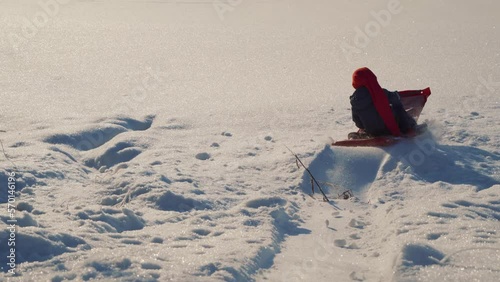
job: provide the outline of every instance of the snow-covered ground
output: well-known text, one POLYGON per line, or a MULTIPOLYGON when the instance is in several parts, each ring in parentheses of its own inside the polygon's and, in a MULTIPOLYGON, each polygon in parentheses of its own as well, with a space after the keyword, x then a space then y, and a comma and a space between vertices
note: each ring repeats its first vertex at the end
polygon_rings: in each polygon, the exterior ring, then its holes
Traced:
POLYGON ((500 50, 500 1, 325 0, 205 0, 110 1, 58 0, 0 0, 0 234, 0 281, 451 281, 497 281, 500 276, 500 50), (419 89, 430 86, 433 92, 419 121, 429 123, 429 133, 387 148, 331 148, 329 139, 341 140, 355 127, 350 118, 351 73, 364 65, 375 71, 382 86, 392 90, 419 89), (297 166, 287 146, 295 152, 318 179, 331 201, 323 202, 318 192, 312 198, 309 174, 297 166), (350 188, 355 197, 348 200, 337 199, 337 195, 350 188))

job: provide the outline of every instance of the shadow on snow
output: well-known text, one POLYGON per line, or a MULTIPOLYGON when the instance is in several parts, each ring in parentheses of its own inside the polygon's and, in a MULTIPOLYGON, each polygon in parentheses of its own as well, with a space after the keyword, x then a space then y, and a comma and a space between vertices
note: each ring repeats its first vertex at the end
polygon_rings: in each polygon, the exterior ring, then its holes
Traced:
POLYGON ((412 173, 418 178, 426 182, 432 183, 441 181, 455 185, 471 185, 477 187, 478 191, 489 188, 500 183, 499 166, 500 155, 493 153, 474 147, 469 146, 447 145, 438 144, 430 134, 427 134, 418 138, 406 141, 393 147, 389 147, 386 151, 391 156, 391 160, 384 164, 383 172, 396 168, 398 163, 411 167, 412 173))
MULTIPOLYGON (((334 196, 346 190, 351 189, 356 195, 369 188, 377 176, 380 167, 383 162, 386 155, 383 150, 376 148, 333 148, 327 145, 316 157, 309 165, 309 169, 316 179, 321 185, 327 195, 334 196)), ((304 171, 301 187, 305 193, 311 193, 311 179, 308 173, 304 171)))
MULTIPOLYGON (((429 183, 444 182, 456 185, 471 185, 477 187, 478 191, 490 188, 494 185, 500 184, 499 165, 500 157, 499 153, 491 153, 482 149, 469 146, 441 145, 437 143, 430 133, 417 138, 403 141, 396 145, 385 148, 356 147, 351 148, 326 146, 322 151, 318 153, 308 167, 311 172, 320 184, 327 195, 336 196, 347 189, 351 189, 355 195, 363 194, 378 176, 399 169, 403 171, 410 167, 409 172, 419 179, 429 183)), ((311 194, 311 178, 305 170, 302 179, 301 188, 306 194, 311 194)))

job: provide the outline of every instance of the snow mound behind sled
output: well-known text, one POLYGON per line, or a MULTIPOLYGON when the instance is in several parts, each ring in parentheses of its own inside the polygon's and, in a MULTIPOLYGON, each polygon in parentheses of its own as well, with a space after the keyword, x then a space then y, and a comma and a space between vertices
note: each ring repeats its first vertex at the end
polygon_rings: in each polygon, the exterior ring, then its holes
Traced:
MULTIPOLYGON (((361 197, 371 185, 376 178, 387 156, 386 152, 377 148, 336 148, 333 150, 331 146, 327 145, 322 151, 318 153, 308 167, 312 174, 321 185, 327 195, 332 198, 336 198, 339 194, 346 190, 351 190, 356 197, 361 197)), ((302 177, 301 188, 304 193, 311 194, 311 176, 305 171, 302 177)), ((315 191, 319 190, 316 187, 315 191)))

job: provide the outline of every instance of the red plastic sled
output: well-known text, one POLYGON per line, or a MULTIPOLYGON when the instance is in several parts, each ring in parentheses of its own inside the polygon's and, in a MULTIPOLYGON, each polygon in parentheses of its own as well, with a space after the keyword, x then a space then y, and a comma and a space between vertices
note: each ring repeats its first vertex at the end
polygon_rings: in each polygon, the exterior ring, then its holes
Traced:
MULTIPOLYGON (((408 113, 417 121, 424 107, 428 97, 431 95, 431 91, 429 87, 422 90, 414 90, 400 91, 399 93, 403 106, 408 113)), ((376 137, 360 139, 350 139, 339 141, 333 142, 331 146, 359 147, 380 147, 389 146, 394 144, 405 138, 405 137, 385 136, 379 136, 381 137, 376 137)), ((419 133, 407 137, 407 138, 413 137, 419 133)))

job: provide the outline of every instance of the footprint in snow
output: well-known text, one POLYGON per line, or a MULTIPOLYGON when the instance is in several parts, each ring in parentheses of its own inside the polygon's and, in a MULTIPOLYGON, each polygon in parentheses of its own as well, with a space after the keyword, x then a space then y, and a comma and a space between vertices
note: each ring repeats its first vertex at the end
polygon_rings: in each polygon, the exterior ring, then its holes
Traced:
POLYGON ((211 232, 210 230, 206 229, 198 228, 200 229, 196 229, 192 230, 192 232, 200 236, 206 236, 210 234, 211 232))
POLYGON ((351 219, 350 223, 349 221, 349 226, 353 228, 362 229, 364 229, 367 224, 358 220, 354 219, 351 219))
POLYGON ((201 153, 196 154, 196 159, 201 160, 203 161, 208 160, 212 157, 211 156, 209 153, 203 152, 201 153))
POLYGON ((340 248, 351 249, 359 249, 359 247, 354 243, 348 244, 348 242, 344 239, 337 239, 335 240, 334 241, 334 245, 340 248))
POLYGON ((52 144, 62 144, 70 146, 80 151, 88 151, 99 147, 105 144, 118 135, 130 131, 145 131, 151 127, 155 116, 153 115, 148 115, 143 121, 125 117, 121 117, 113 119, 105 119, 96 121, 96 123, 90 127, 71 133, 61 133, 48 136, 43 141, 52 144))

